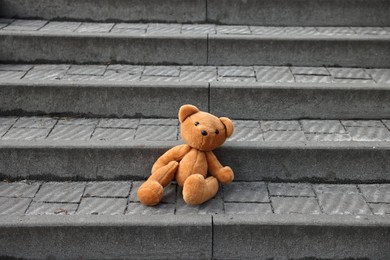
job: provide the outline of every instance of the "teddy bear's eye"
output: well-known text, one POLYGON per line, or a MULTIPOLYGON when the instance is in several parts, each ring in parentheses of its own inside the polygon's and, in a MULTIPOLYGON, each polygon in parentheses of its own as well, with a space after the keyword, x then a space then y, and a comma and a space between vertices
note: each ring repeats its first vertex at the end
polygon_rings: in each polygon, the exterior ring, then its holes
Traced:
POLYGON ((196 126, 200 124, 197 120, 195 123, 195 127, 196 126))
POLYGON ((215 134, 219 135, 217 134, 219 134, 219 130, 217 130, 219 129, 215 130, 215 134))

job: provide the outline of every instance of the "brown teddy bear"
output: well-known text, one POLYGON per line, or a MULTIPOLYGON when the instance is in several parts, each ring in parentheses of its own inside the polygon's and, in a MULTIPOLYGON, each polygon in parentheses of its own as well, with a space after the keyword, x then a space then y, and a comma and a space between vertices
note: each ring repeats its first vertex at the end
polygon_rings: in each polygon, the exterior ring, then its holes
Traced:
POLYGON ((223 144, 227 138, 232 135, 234 128, 231 120, 224 117, 219 118, 211 114, 201 111, 196 107, 192 105, 183 105, 180 109, 178 114, 181 125, 181 135, 186 144, 179 145, 172 148, 165 153, 157 160, 153 166, 151 175, 146 182, 141 185, 137 192, 138 198, 143 204, 151 206, 159 203, 163 196, 163 190, 173 179, 176 174, 176 180, 179 186, 183 186, 183 197, 185 202, 189 204, 196 205, 201 204, 215 196, 219 187, 218 181, 225 185, 233 181, 234 175, 232 169, 227 166, 223 167, 218 160, 212 151, 223 144), (211 176, 207 177, 208 171, 211 176))

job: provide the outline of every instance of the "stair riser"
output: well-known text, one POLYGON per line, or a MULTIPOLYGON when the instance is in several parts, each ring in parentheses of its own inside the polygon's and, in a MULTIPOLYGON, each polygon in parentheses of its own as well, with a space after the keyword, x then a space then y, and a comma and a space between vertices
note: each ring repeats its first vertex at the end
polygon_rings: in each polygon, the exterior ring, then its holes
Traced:
POLYGON ((15 84, 9 85, 5 83, 0 89, 0 114, 16 115, 25 114, 57 114, 68 115, 73 114, 95 116, 126 117, 165 117, 176 118, 178 113, 177 108, 186 103, 197 105, 201 110, 208 110, 208 83, 198 84, 164 84, 160 85, 151 83, 142 84, 130 86, 126 83, 116 85, 109 82, 101 83, 89 83, 77 85, 69 82, 62 85, 61 83, 33 84, 15 84))
POLYGON ((101 0, 97 1, 91 0, 82 1, 72 0, 39 0, 32 2, 21 0, 0 0, 0 7, 1 5, 0 16, 7 17, 51 19, 93 21, 131 21, 135 22, 144 21, 175 22, 189 22, 193 23, 198 22, 204 22, 206 18, 206 0, 151 0, 147 1, 137 0, 101 0))
MULTIPOLYGON (((298 142, 289 147, 281 146, 280 142, 270 143, 241 142, 234 144, 227 144, 216 151, 216 155, 220 159, 222 164, 231 166, 236 173, 235 180, 240 181, 253 181, 274 180, 278 181, 349 182, 361 183, 366 182, 390 182, 390 148, 375 142, 363 145, 353 144, 343 147, 324 144, 310 145, 298 142)), ((74 141, 73 144, 63 144, 44 142, 39 146, 36 141, 29 145, 16 145, 5 142, 0 151, 1 158, 0 167, 0 173, 5 177, 20 179, 24 178, 50 180, 82 179, 91 180, 115 180, 146 179, 150 174, 151 168, 156 159, 178 142, 165 142, 159 146, 151 142, 139 142, 133 146, 125 144, 121 147, 115 146, 115 142, 110 144, 98 142, 77 146, 81 142, 74 141)))
POLYGON ((298 181, 346 183, 359 182, 389 182, 390 162, 390 149, 386 148, 374 149, 375 145, 363 147, 354 146, 354 143, 350 144, 348 148, 322 144, 318 146, 309 147, 301 143, 297 142, 298 146, 286 147, 281 147, 280 142, 270 146, 260 143, 251 146, 238 143, 232 146, 226 145, 215 152, 223 164, 231 165, 236 173, 236 179, 244 181, 264 180, 285 181, 298 181))
POLYGON ((77 35, 26 35, 15 33, 0 36, 0 57, 2 57, 2 62, 30 62, 35 63, 39 62, 43 63, 47 62, 52 63, 96 63, 100 64, 119 63, 154 64, 207 64, 207 36, 191 37, 183 36, 171 37, 159 36, 153 37, 134 36, 136 37, 117 36, 119 37, 112 36, 106 37, 106 34, 90 35, 83 34, 77 35))
POLYGON ((307 224, 308 219, 306 217, 292 214, 287 217, 291 220, 299 219, 301 223, 287 223, 275 217, 273 225, 268 225, 263 219, 258 216, 252 215, 230 217, 226 216, 213 216, 214 244, 214 257, 217 259, 276 259, 376 259, 386 260, 390 254, 389 246, 390 232, 390 228, 388 224, 383 224, 383 226, 376 226, 369 222, 357 224, 357 218, 351 217, 348 221, 336 223, 324 223, 321 221, 314 224, 307 224))
POLYGON ((147 82, 137 83, 87 82, 74 84, 70 81, 57 82, 53 81, 39 82, 5 82, 0 84, 0 115, 38 115, 42 114, 63 115, 82 115, 100 117, 177 117, 177 108, 186 103, 193 104, 204 110, 220 116, 227 116, 234 119, 279 120, 310 118, 319 119, 375 119, 388 118, 390 111, 390 92, 384 84, 380 86, 351 84, 316 84, 316 87, 310 87, 310 84, 252 84, 211 82, 209 88, 209 83, 175 83, 147 82), (230 102, 233 100, 240 100, 240 102, 230 102))
POLYGON ((350 38, 328 38, 324 37, 320 39, 315 37, 309 38, 265 38, 253 36, 236 36, 210 35, 208 47, 208 63, 214 65, 269 65, 273 66, 284 65, 309 66, 321 66, 372 67, 390 67, 390 39, 382 40, 378 39, 350 38))
POLYGON ((12 62, 101 63, 174 64, 205 65, 285 65, 290 64, 300 66, 317 66, 384 67, 390 67, 390 39, 376 38, 332 38, 266 38, 258 36, 236 36, 210 35, 207 40, 207 35, 186 36, 178 35, 170 37, 160 36, 120 36, 100 34, 82 35, 56 35, 36 33, 5 33, 0 35, 0 54, 3 62, 12 62))
POLYGON ((233 84, 211 83, 210 98, 210 112, 219 115, 228 115, 233 118, 248 119, 299 119, 303 118, 326 119, 338 119, 342 118, 351 119, 364 119, 387 118, 390 113, 390 91, 384 86, 380 88, 362 84, 315 84, 314 88, 307 84, 303 84, 299 87, 277 86, 268 86, 260 85, 249 87, 242 84, 233 84), (233 100, 238 100, 241 102, 230 102, 233 100))
POLYGON ((390 23, 389 11, 390 5, 389 1, 383 0, 366 1, 364 0, 330 0, 326 1, 316 0, 295 0, 291 1, 277 0, 265 0, 261 1, 253 0, 242 1, 232 0, 207 0, 208 13, 207 15, 208 21, 224 24, 264 25, 279 26, 388 26, 390 23))
POLYGON ((1 223, 0 251, 3 256, 25 258, 72 258, 99 259, 103 258, 118 259, 240 259, 244 258, 267 259, 310 259, 314 258, 339 259, 372 259, 387 260, 389 255, 390 227, 387 218, 370 217, 359 218, 355 216, 325 216, 261 214, 262 215, 213 215, 193 215, 179 216, 175 215, 153 216, 20 216, 10 216, 0 217, 1 223))
MULTIPOLYGON (((0 258, 5 256, 30 259, 43 259, 53 257, 60 259, 75 259, 79 258, 88 259, 165 259, 175 257, 183 259, 210 259, 212 247, 211 217, 187 216, 180 217, 171 215, 162 216, 118 216, 112 218, 103 216, 60 216, 41 216, 37 218, 30 216, 19 223, 8 225, 4 224, 0 226, 1 235, 0 242, 0 258), (39 224, 33 221, 38 218, 39 224)), ((1 223, 10 223, 3 218, 1 223)))
POLYGON ((85 21, 136 21, 208 23, 258 25, 291 26, 388 26, 390 22, 388 13, 390 6, 389 2, 385 0, 376 0, 372 1, 362 0, 352 0, 344 1, 340 0, 322 1, 296 0, 286 2, 282 0, 275 1, 271 0, 262 1, 250 0, 246 1, 228 0, 198 0, 194 1, 186 0, 166 0, 162 1, 154 0, 145 2, 140 0, 110 0, 95 1, 59 0, 41 0, 30 2, 23 0, 1 0, 0 16, 7 17, 78 20, 85 21))

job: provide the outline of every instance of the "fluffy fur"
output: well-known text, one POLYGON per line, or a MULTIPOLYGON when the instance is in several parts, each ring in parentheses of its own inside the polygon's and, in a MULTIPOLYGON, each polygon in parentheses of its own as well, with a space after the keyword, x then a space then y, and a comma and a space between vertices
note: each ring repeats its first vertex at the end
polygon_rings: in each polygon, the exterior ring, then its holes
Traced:
POLYGON ((231 168, 227 166, 222 166, 212 151, 223 144, 227 138, 231 136, 234 130, 233 124, 230 119, 223 117, 219 118, 211 114, 201 111, 196 107, 192 105, 183 105, 180 109, 178 114, 181 125, 181 135, 186 144, 179 145, 172 148, 162 155, 155 163, 152 168, 152 173, 146 182, 141 185, 137 192, 139 200, 144 204, 150 206, 157 205, 161 200, 163 196, 163 189, 176 177, 177 184, 183 187, 183 197, 186 203, 193 205, 201 204, 215 196, 218 190, 219 186, 218 182, 225 184, 232 182, 234 174, 231 168))

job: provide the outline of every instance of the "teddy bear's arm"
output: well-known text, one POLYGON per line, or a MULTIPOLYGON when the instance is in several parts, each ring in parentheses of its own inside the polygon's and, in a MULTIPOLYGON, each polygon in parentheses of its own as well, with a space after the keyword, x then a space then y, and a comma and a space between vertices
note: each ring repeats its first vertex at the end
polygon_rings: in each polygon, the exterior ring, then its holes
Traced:
POLYGON ((185 144, 181 144, 183 145, 179 145, 172 148, 166 152, 161 156, 158 159, 155 163, 152 168, 152 173, 159 169, 160 168, 167 165, 168 164, 173 161, 179 162, 191 149, 190 145, 185 144))
POLYGON ((212 151, 208 151, 210 152, 206 152, 206 157, 208 165, 208 169, 211 175, 218 179, 222 184, 227 184, 231 182, 234 178, 234 174, 231 168, 227 166, 223 167, 219 161, 212 151))

